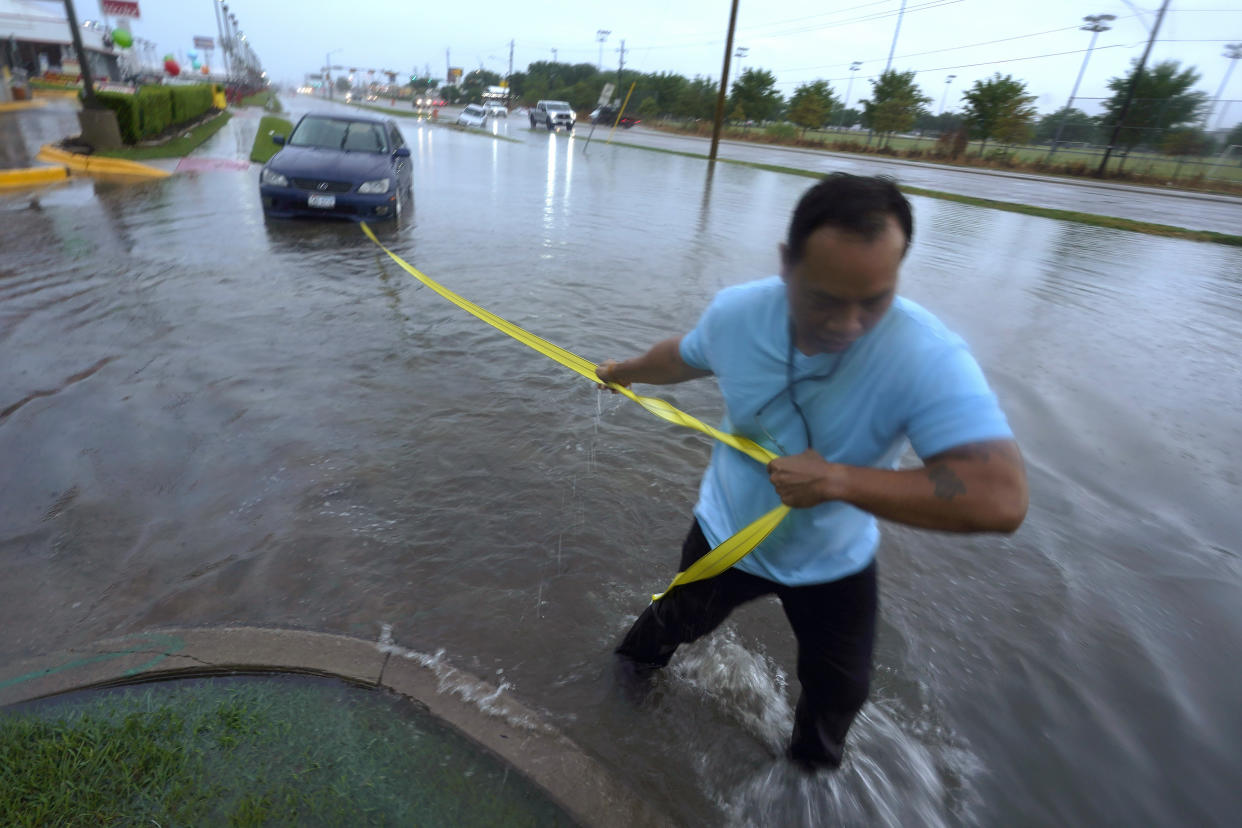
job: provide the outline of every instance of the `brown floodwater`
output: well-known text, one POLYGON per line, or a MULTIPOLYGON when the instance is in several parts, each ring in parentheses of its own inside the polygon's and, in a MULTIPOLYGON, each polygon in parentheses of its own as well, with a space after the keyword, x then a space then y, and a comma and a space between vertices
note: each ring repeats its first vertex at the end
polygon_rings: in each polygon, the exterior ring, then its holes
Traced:
MULTIPOLYGON (((35 193, 0 195, 0 663, 160 626, 235 623, 297 626, 378 639, 387 623, 394 642, 487 678, 536 709, 679 823, 759 825, 1227 825, 1242 807, 1241 776, 1242 504, 1242 249, 1149 237, 915 197, 916 234, 901 288, 967 337, 1002 401, 1025 452, 1032 486, 1030 517, 1014 536, 955 536, 886 526, 880 556, 882 615, 875 686, 840 773, 804 778, 780 759, 796 690, 792 638, 776 603, 747 605, 716 635, 682 651, 648 700, 636 706, 613 688, 610 651, 633 617, 672 576, 710 444, 611 395, 458 310, 402 272, 351 224, 263 222, 254 167, 198 160, 167 181, 75 183, 35 193)), ((513 322, 592 360, 625 357, 690 326, 718 288, 773 272, 789 213, 808 179, 678 157, 533 131, 514 118, 502 128, 516 143, 404 122, 415 165, 415 211, 381 238, 429 276, 513 322)), ((240 115, 199 153, 226 163, 247 157, 258 115, 240 115)), ((721 403, 709 380, 657 392, 713 423, 721 403)))

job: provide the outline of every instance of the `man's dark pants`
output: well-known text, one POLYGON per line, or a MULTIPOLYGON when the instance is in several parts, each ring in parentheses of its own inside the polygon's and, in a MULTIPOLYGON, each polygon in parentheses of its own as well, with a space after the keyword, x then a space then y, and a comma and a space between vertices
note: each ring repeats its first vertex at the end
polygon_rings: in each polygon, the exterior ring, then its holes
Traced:
MULTIPOLYGON (((805 765, 832 767, 840 765, 847 731, 868 695, 878 602, 875 562, 860 572, 829 583, 789 587, 732 568, 715 577, 677 587, 644 610, 615 652, 640 664, 663 667, 680 644, 691 642, 716 629, 735 607, 766 594, 777 594, 796 637, 798 647, 797 672, 801 686, 789 752, 790 758, 805 765)), ((680 567, 682 572, 711 549, 696 519, 684 543, 680 567)))

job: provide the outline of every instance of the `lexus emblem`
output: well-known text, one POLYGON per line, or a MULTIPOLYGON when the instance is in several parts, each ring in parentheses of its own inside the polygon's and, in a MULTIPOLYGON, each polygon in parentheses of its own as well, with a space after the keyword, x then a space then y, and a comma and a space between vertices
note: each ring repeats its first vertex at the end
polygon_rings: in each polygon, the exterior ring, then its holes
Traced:
POLYGON ((322 191, 327 190, 329 186, 328 182, 320 182, 317 186, 318 189, 322 191))

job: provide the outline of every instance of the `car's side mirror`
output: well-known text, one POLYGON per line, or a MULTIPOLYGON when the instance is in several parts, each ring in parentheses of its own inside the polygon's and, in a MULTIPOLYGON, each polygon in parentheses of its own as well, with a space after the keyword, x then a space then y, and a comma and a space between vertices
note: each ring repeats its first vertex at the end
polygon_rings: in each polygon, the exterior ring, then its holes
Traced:
POLYGON ((286 141, 286 137, 283 135, 272 133, 270 137, 273 143, 279 146, 285 145, 286 141))
POLYGON ((411 156, 410 148, 406 147, 401 147, 396 149, 393 153, 393 157, 400 157, 407 158, 411 156))

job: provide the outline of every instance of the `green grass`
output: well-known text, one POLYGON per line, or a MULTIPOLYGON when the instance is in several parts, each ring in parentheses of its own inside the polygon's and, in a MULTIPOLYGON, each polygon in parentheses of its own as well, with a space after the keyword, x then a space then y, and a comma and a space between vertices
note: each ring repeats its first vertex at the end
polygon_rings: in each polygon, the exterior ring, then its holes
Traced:
POLYGON ((292 130, 292 122, 272 115, 265 115, 260 121, 249 158, 252 162, 265 163, 282 148, 270 139, 273 133, 282 135, 288 138, 292 130))
POLYGON ((136 161, 165 158, 175 158, 184 157, 204 143, 227 123, 231 117, 230 113, 224 112, 209 120, 158 146, 143 147, 139 146, 100 151, 96 154, 102 157, 117 158, 136 161))
POLYGON ((421 715, 389 694, 332 681, 250 677, 169 682, 85 695, 69 702, 0 714, 0 826, 84 825, 433 825, 568 825, 570 820, 528 781, 429 716, 421 715))
POLYGON ((256 106, 261 107, 268 111, 278 113, 283 112, 283 108, 276 94, 269 90, 265 90, 243 98, 239 101, 242 106, 256 106))
MULTIPOLYGON (((987 199, 906 186, 901 189, 908 194, 940 199, 993 209, 1152 235, 1236 246, 1242 246, 1242 236, 1209 231, 1203 231, 1113 217, 987 199)), ((768 171, 818 179, 823 177, 824 172, 754 162, 717 158, 719 162, 768 171)), ((705 160, 709 157, 704 154, 650 147, 615 140, 612 145, 705 160)))
MULTIPOLYGON (((836 152, 881 156, 958 167, 1008 170, 1081 179, 1095 174, 1102 156, 1097 151, 1087 152, 1065 148, 1050 158, 1048 148, 1037 146, 1003 146, 990 141, 984 147, 979 140, 971 140, 962 154, 953 160, 937 154, 937 138, 891 136, 884 151, 880 151, 880 137, 874 137, 868 145, 866 132, 842 131, 797 131, 797 136, 790 136, 785 123, 765 127, 724 126, 722 138, 768 145, 790 146, 836 152)), ((1214 157, 1190 157, 1182 159, 1145 151, 1134 151, 1123 161, 1118 153, 1110 158, 1108 177, 1149 186, 1237 194, 1242 186, 1242 167, 1235 158, 1219 164, 1214 157), (1210 181, 1205 177, 1209 168, 1213 177, 1210 181)), ((701 124, 694 130, 672 123, 649 125, 678 134, 710 136, 710 125, 701 124)))

